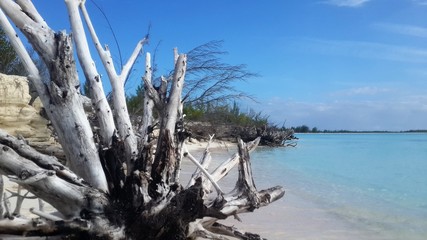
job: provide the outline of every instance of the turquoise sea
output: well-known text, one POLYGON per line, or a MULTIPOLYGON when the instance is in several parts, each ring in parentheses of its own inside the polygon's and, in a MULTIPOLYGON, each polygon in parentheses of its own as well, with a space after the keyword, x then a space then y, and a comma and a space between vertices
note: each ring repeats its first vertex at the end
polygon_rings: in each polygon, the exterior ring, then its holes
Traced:
POLYGON ((427 239, 427 134, 389 133, 385 134, 299 134, 297 148, 259 148, 251 155, 253 171, 258 190, 275 185, 283 185, 286 191, 285 197, 263 210, 252 218, 248 218, 247 222, 254 227, 264 224, 264 236, 270 239, 406 239, 410 240, 427 239))

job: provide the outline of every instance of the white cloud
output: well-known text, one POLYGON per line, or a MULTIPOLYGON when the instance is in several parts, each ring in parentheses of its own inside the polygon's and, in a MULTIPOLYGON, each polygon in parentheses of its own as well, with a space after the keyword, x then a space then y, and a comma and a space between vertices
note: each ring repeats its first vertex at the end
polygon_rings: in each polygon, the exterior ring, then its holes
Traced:
POLYGON ((365 87, 352 88, 350 89, 342 90, 332 94, 334 96, 348 96, 365 95, 369 95, 371 96, 379 94, 384 93, 390 92, 391 90, 387 88, 382 88, 369 86, 365 86, 365 87))
POLYGON ((418 77, 422 77, 424 80, 427 76, 427 69, 423 68, 414 68, 410 69, 407 69, 407 71, 405 71, 411 75, 418 77))
MULTIPOLYGON (((416 26, 410 25, 396 24, 382 23, 378 23, 380 24, 375 24, 374 26, 380 29, 390 32, 398 34, 410 36, 423 38, 427 38, 427 28, 416 26)), ((427 2, 426 0, 426 4, 427 6, 427 2)))
MULTIPOLYGON (((280 125, 286 123, 285 127, 298 126, 305 124, 311 127, 316 127, 320 129, 337 130, 343 129, 350 130, 394 130, 396 131, 414 129, 427 129, 427 95, 403 95, 392 99, 382 100, 361 100, 357 101, 349 100, 342 100, 318 102, 313 102, 292 100, 288 100, 277 98, 271 100, 269 105, 259 106, 263 113, 270 116, 269 120, 275 122, 280 125)), ((256 110, 256 106, 251 106, 256 110)))
POLYGON ((414 3, 421 5, 427 6, 427 0, 413 0, 414 3))
POLYGON ((317 52, 321 54, 344 56, 352 57, 387 60, 391 61, 424 63, 427 62, 427 49, 378 43, 373 42, 353 41, 340 41, 332 40, 310 39, 299 39, 295 47, 298 47, 304 51, 317 52))
POLYGON ((329 0, 322 2, 324 3, 341 7, 360 7, 364 5, 366 3, 370 1, 371 0, 329 0))

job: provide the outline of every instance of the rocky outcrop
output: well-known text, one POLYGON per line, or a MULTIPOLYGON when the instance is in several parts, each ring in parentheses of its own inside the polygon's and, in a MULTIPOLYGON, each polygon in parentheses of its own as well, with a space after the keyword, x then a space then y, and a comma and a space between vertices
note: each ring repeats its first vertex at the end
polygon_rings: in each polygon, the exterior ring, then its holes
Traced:
POLYGON ((6 75, 0 73, 0 128, 15 136, 22 136, 31 144, 29 145, 43 146, 51 145, 55 141, 51 136, 51 131, 47 128, 48 121, 39 114, 42 106, 40 101, 38 99, 31 105, 29 105, 30 99, 28 80, 24 77, 20 76, 6 75))

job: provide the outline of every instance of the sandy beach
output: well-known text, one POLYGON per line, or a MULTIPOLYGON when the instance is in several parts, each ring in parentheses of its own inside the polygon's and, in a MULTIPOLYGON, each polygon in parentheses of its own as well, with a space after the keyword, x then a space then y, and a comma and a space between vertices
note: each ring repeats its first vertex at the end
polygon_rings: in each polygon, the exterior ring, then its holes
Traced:
MULTIPOLYGON (((360 231, 357 227, 349 225, 332 214, 326 209, 317 205, 309 199, 305 199, 297 194, 292 190, 292 186, 284 186, 286 191, 285 196, 281 199, 264 208, 258 209, 253 212, 239 215, 242 223, 232 218, 227 219, 222 222, 230 226, 234 226, 240 230, 259 234, 263 237, 271 240, 288 239, 302 239, 300 240, 321 239, 329 240, 338 239, 383 239, 381 238, 375 238, 375 234, 364 231, 360 231)), ((212 170, 223 161, 227 159, 235 153, 237 149, 234 143, 219 141, 215 141, 210 144, 210 151, 212 155, 212 162, 210 170, 212 170)), ((194 164, 186 158, 182 163, 181 182, 185 188, 191 175, 196 168, 194 164)), ((222 189, 227 192, 233 189, 237 176, 237 169, 235 168, 222 180, 219 183, 222 189)), ((187 143, 187 149, 196 159, 200 159, 206 147, 207 142, 187 143)), ((37 217, 29 212, 30 208, 38 208, 39 204, 38 200, 32 199, 26 199, 20 213, 31 218, 37 217)), ((254 175, 258 190, 274 186, 274 184, 254 175)), ((17 192, 17 185, 4 177, 5 185, 5 191, 9 190, 13 192, 17 192)), ((11 207, 11 211, 15 209, 16 196, 10 199, 11 207)), ((47 202, 44 207, 45 211, 55 211, 47 202)), ((22 195, 27 191, 23 190, 22 195)))
MULTIPOLYGON (((327 214, 316 206, 312 206, 310 202, 300 199, 289 191, 287 191, 284 198, 266 207, 256 210, 252 213, 242 214, 238 216, 242 219, 242 223, 232 218, 222 221, 224 223, 228 225, 234 226, 241 230, 259 234, 263 237, 271 240, 288 239, 334 239, 331 235, 335 236, 337 229, 347 229, 333 220, 328 219, 327 214)), ((210 170, 212 170, 218 165, 236 152, 236 144, 222 141, 213 141, 210 145, 210 151, 212 155, 212 164, 210 170)), ((191 175, 196 168, 194 164, 187 159, 184 159, 182 166, 181 182, 185 187, 191 175)), ((25 199, 21 209, 21 214, 30 218, 34 218, 38 216, 30 213, 31 208, 39 209, 39 201, 35 199, 25 199)), ((187 143, 187 149, 196 159, 200 159, 207 145, 207 142, 187 143)), ((227 192, 233 189, 237 176, 236 169, 233 169, 228 176, 219 182, 221 187, 227 192)), ((4 176, 5 190, 8 196, 12 195, 7 191, 17 192, 18 187, 16 183, 12 182, 4 176)), ((10 201, 11 211, 14 211, 16 204, 16 197, 10 197, 10 201)), ((45 211, 51 212, 56 210, 46 202, 44 206, 45 211)), ((257 182, 261 186, 268 183, 257 182)), ((20 194, 25 194, 27 190, 22 190, 20 194)), ((352 234, 346 231, 346 234, 352 234)))
MULTIPOLYGON (((258 209, 251 213, 247 213, 239 215, 241 222, 230 217, 222 222, 227 225, 236 227, 240 230, 259 234, 264 238, 271 240, 293 239, 304 240, 343 240, 341 239, 354 240, 364 239, 366 240, 385 239, 384 236, 378 236, 375 231, 367 231, 356 225, 351 224, 333 214, 329 209, 324 206, 319 205, 310 199, 300 196, 298 192, 290 185, 284 186, 286 192, 284 197, 268 206, 258 209)), ((212 155, 212 162, 210 170, 212 170, 223 161, 234 154, 237 149, 236 144, 228 142, 214 141, 210 146, 210 151, 212 155)), ((236 167, 218 184, 226 191, 232 190, 235 184, 237 177, 236 167)), ((207 143, 188 144, 189 151, 199 160, 207 143)), ((254 174, 255 183, 258 190, 275 186, 275 183, 254 174)), ((196 167, 188 160, 183 162, 182 171, 182 177, 183 183, 189 177, 196 167)), ((257 161, 257 159, 252 159, 252 161, 257 161)))
MULTIPOLYGON (((8 200, 10 204, 10 212, 14 212, 16 207, 17 197, 12 194, 13 193, 17 193, 18 191, 18 184, 9 180, 6 176, 3 176, 4 186, 4 192, 6 193, 8 200)), ((39 209, 40 205, 40 204, 38 199, 25 199, 20 209, 21 209, 20 214, 29 218, 34 218, 38 217, 38 216, 31 213, 30 208, 39 209)), ((49 204, 45 202, 43 202, 43 207, 44 211, 48 212, 52 212, 56 210, 49 204)), ((28 197, 34 197, 34 195, 30 193, 29 194, 27 190, 21 188, 21 195, 26 195, 26 193, 28 197)), ((4 195, 2 199, 3 200, 4 200, 4 195)), ((4 204, 3 202, 1 203, 4 204)))

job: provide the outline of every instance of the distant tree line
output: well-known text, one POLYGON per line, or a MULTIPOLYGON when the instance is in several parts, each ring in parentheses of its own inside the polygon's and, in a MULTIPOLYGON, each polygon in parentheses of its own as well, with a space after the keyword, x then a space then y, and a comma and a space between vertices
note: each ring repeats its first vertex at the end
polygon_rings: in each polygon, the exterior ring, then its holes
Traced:
POLYGON ((300 125, 302 126, 293 127, 289 128, 292 130, 296 133, 426 133, 427 131, 427 130, 418 129, 418 130, 395 131, 368 131, 364 131, 344 130, 320 130, 316 127, 310 128, 309 126, 305 125, 300 125))
POLYGON ((292 127, 290 128, 296 133, 315 133, 319 132, 318 128, 316 127, 310 128, 309 126, 305 125, 300 125, 302 126, 292 127))

